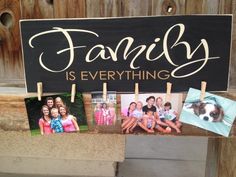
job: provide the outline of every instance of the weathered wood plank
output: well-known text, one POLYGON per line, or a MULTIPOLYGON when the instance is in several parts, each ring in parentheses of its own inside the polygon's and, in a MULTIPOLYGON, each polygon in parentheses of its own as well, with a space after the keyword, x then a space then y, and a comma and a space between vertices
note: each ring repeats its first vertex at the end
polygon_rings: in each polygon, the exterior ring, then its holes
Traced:
POLYGON ((106 134, 99 134, 79 133, 57 134, 53 134, 49 136, 36 136, 32 137, 29 132, 12 131, 0 132, 0 157, 4 156, 19 157, 43 158, 54 159, 69 159, 67 160, 75 159, 79 160, 106 161, 111 161, 122 162, 124 159, 125 137, 123 135, 113 134, 112 135, 106 134))
POLYGON ((23 83, 23 65, 21 55, 20 43, 19 24, 19 19, 21 18, 20 3, 18 0, 14 0, 10 1, 4 0, 5 1, 1 1, 0 8, 0 36, 1 40, 0 45, 0 82, 4 83, 9 82, 10 82, 10 80, 16 81, 14 80, 19 80, 23 83))
POLYGON ((232 13, 234 18, 233 23, 233 29, 232 40, 231 55, 230 76, 230 81, 229 88, 231 89, 235 89, 236 91, 236 49, 235 51, 236 47, 236 19, 235 21, 236 15, 236 0, 233 0, 232 3, 232 13))
POLYGON ((53 1, 39 0, 21 0, 21 5, 22 19, 35 19, 48 18, 52 18, 54 17, 53 10, 53 4, 50 3, 53 1))
POLYGON ((208 144, 206 160, 206 164, 205 177, 218 177, 218 169, 219 153, 219 140, 220 142, 219 138, 208 138, 208 144))
MULTIPOLYGON (((187 161, 177 160, 155 159, 127 159, 122 163, 120 165, 119 170, 118 177, 167 177, 204 177, 205 165, 205 161, 187 161)), ((137 148, 139 147, 135 147, 133 148, 137 148)))
POLYGON ((202 6, 203 10, 202 11, 203 14, 218 14, 219 10, 219 0, 204 0, 202 6))
POLYGON ((236 138, 229 138, 225 139, 220 139, 220 152, 219 156, 220 156, 218 169, 219 168, 218 172, 218 176, 221 177, 235 177, 236 175, 236 155, 235 157, 236 151, 236 138))
POLYGON ((54 11, 54 17, 57 18, 84 18, 86 13, 85 0, 56 0, 58 1, 53 1, 54 11))
POLYGON ((232 4, 232 0, 219 0, 219 14, 231 14, 232 12, 232 7, 233 9, 232 4))
POLYGON ((90 17, 88 18, 95 17, 116 17, 120 16, 120 14, 121 2, 118 0, 103 0, 97 1, 91 0, 87 0, 86 3, 86 17, 90 17))
POLYGON ((152 0, 152 15, 172 15, 185 14, 185 0, 152 0), (168 12, 168 8, 172 8, 170 12, 168 12), (165 5, 166 3, 167 5, 167 6, 165 5))
POLYGON ((203 0, 196 0, 198 1, 194 0, 187 0, 186 3, 186 14, 201 14, 202 12, 202 8, 203 0))
POLYGON ((151 8, 152 2, 151 0, 121 0, 121 16, 146 16, 151 15, 152 7, 151 8))

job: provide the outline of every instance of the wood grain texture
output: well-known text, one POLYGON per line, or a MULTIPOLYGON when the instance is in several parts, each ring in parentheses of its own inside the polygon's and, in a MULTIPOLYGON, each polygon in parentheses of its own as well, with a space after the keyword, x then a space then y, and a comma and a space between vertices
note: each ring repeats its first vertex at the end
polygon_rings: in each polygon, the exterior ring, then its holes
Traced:
POLYGON ((220 139, 220 144, 219 148, 220 148, 219 156, 220 156, 219 160, 218 173, 218 177, 235 177, 236 175, 236 155, 235 157, 236 151, 236 138, 230 138, 226 139, 220 139))
POLYGON ((230 80, 229 88, 232 89, 236 90, 236 49, 235 51, 236 47, 236 19, 235 21, 236 15, 236 0, 233 0, 232 2, 232 6, 233 22, 233 27, 232 42, 231 53, 231 57, 230 74, 230 78, 229 82, 230 80))
POLYGON ((218 138, 214 138, 210 137, 212 138, 208 138, 208 146, 207 151, 206 164, 205 177, 217 177, 218 175, 218 169, 219 153, 219 145, 220 139, 218 138))
POLYGON ((21 12, 22 14, 21 18, 24 19, 36 19, 49 18, 53 18, 54 16, 53 4, 49 3, 51 1, 43 0, 21 0, 21 12))
POLYGON ((194 0, 186 0, 186 7, 185 5, 186 9, 186 14, 201 14, 202 12, 203 6, 202 8, 203 2, 205 0, 196 0, 198 1, 194 0))
POLYGON ((96 1, 92 0, 86 0, 86 17, 90 18, 93 17, 118 17, 120 16, 121 8, 121 2, 118 0, 100 0, 96 1))
POLYGON ((0 4, 0 14, 1 18, 0 25, 0 75, 0 81, 4 83, 9 82, 17 82, 15 81, 23 82, 23 66, 21 54, 20 44, 19 23, 19 19, 21 18, 20 3, 18 0, 14 0, 10 1, 6 0, 2 0, 0 4))
MULTIPOLYGON (((164 8, 163 10, 163 8, 164 2, 166 1, 168 5, 168 1, 164 0, 152 0, 152 6, 151 4, 152 10, 151 15, 164 15, 163 11, 166 10, 168 10, 164 8)), ((175 5, 173 6, 170 7, 172 8, 176 8, 175 13, 170 13, 170 15, 176 15, 185 14, 185 0, 169 0, 173 2, 174 2, 175 5)), ((171 3, 170 4, 171 6, 171 3)))
POLYGON ((4 131, 12 130, 16 131, 29 130, 29 125, 26 110, 24 102, 24 97, 15 95, 11 95, 5 94, 7 95, 0 95, 0 110, 1 114, 0 123, 0 130, 6 130, 4 131))
POLYGON ((151 0, 120 0, 121 2, 121 16, 146 16, 151 15, 151 10, 152 10, 151 6, 152 2, 151 0))
POLYGON ((219 0, 219 14, 231 14, 233 9, 231 9, 235 7, 233 6, 232 5, 232 1, 234 0, 219 0))
POLYGON ((203 10, 202 8, 202 13, 205 14, 218 14, 219 10, 219 0, 204 0, 202 6, 203 10))
POLYGON ((86 9, 85 4, 85 0, 55 0, 57 1, 53 1, 54 13, 54 17, 57 18, 83 18, 85 17, 86 9))

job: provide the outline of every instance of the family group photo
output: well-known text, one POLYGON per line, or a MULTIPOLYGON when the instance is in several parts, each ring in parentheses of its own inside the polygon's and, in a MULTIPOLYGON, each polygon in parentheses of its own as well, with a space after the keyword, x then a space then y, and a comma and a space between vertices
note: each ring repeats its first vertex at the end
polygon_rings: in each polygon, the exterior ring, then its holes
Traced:
POLYGON ((88 130, 87 122, 84 109, 83 98, 81 93, 77 93, 75 97, 75 102, 71 104, 70 98, 71 98, 70 94, 55 95, 42 97, 42 101, 38 101, 38 97, 25 98, 25 103, 27 111, 31 133, 33 135, 47 135, 55 133, 64 133, 79 132, 83 132, 88 130))
POLYGON ((134 94, 125 94, 121 95, 121 115, 122 123, 121 125, 122 129, 122 133, 127 133, 125 134, 142 132, 151 133, 155 133, 160 132, 158 133, 168 134, 172 132, 181 133, 181 124, 179 120, 179 112, 181 111, 182 103, 182 94, 173 94, 171 101, 165 101, 165 94, 160 94, 139 94, 137 102, 134 102, 135 98, 134 94))

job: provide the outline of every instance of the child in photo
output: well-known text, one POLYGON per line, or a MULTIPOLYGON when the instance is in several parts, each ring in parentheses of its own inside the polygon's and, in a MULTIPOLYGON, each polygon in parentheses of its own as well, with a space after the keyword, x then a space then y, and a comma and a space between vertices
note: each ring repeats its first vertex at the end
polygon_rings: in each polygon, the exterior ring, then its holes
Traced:
POLYGON ((170 133, 171 131, 170 127, 167 126, 165 129, 160 126, 154 115, 154 112, 150 110, 148 110, 147 115, 146 113, 143 117, 143 121, 139 122, 138 123, 139 126, 147 132, 150 133, 154 133, 154 129, 156 129, 160 132, 165 133, 170 133))
POLYGON ((131 118, 130 118, 128 123, 123 127, 123 131, 126 130, 126 133, 133 132, 133 130, 138 124, 138 122, 141 122, 143 117, 143 113, 142 109, 143 105, 141 101, 138 101, 136 105, 136 109, 132 112, 132 114, 131 118))
POLYGON ((103 103, 102 106, 102 112, 103 124, 101 122, 100 125, 109 125, 110 125, 111 119, 110 111, 109 110, 106 103, 103 103))
POLYGON ((102 104, 101 103, 97 103, 94 109, 94 118, 96 125, 100 125, 101 122, 102 124, 103 126, 103 121, 101 120, 102 118, 102 104))
POLYGON ((63 129, 62 123, 61 122, 61 118, 60 116, 57 108, 52 108, 51 111, 52 120, 51 121, 51 128, 53 131, 53 133, 60 133, 64 132, 63 129))
POLYGON ((109 102, 109 106, 108 109, 110 113, 109 125, 114 125, 117 119, 116 115, 116 111, 114 105, 115 104, 111 102, 110 104, 109 102))
POLYGON ((161 120, 164 119, 164 112, 163 99, 161 97, 157 97, 156 100, 156 105, 157 113, 159 117, 161 120))
POLYGON ((125 109, 123 109, 121 113, 122 123, 121 128, 122 126, 122 132, 126 130, 126 128, 130 126, 131 125, 127 125, 132 123, 129 123, 132 121, 133 113, 136 108, 136 104, 137 105, 135 102, 131 102, 129 105, 129 107, 125 109))
POLYGON ((167 132, 165 133, 170 133, 171 131, 171 129, 168 124, 165 123, 164 108, 163 103, 163 99, 161 97, 157 97, 156 100, 156 104, 157 116, 156 120, 157 126, 156 124, 156 129, 159 129, 159 131, 163 132, 163 131, 160 130, 160 126, 161 126, 165 127, 164 132, 167 132))
POLYGON ((181 124, 178 119, 177 112, 173 110, 170 102, 166 102, 164 105, 164 120, 166 124, 170 126, 170 127, 175 129, 177 133, 181 133, 180 129, 181 125, 181 124))
POLYGON ((61 122, 64 132, 75 132, 80 130, 75 117, 74 116, 69 114, 68 108, 65 106, 61 106, 59 109, 59 110, 61 117, 61 122))
POLYGON ((143 117, 142 122, 138 122, 138 125, 147 132, 150 133, 154 133, 154 129, 156 122, 155 124, 156 120, 155 122, 154 112, 153 111, 149 109, 143 117))

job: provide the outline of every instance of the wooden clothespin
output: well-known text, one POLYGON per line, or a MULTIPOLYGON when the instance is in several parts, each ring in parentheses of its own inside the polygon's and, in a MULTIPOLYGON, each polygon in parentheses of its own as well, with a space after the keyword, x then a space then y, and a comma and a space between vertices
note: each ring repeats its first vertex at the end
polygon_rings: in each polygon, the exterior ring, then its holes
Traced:
POLYGON ((38 101, 41 101, 41 99, 43 91, 42 82, 37 82, 37 91, 38 97, 38 101))
POLYGON ((204 81, 202 81, 201 84, 201 88, 200 101, 203 101, 205 97, 206 87, 207 83, 204 81))
POLYGON ((171 98, 171 93, 172 83, 168 82, 167 81, 166 87, 167 85, 166 92, 166 100, 165 98, 166 102, 170 102, 171 98))
POLYGON ((135 101, 137 104, 139 97, 139 83, 135 83, 135 101))
POLYGON ((76 89, 76 84, 72 84, 71 91, 71 103, 74 103, 75 99, 76 89))
POLYGON ((107 83, 103 83, 103 101, 106 102, 107 98, 107 83))

